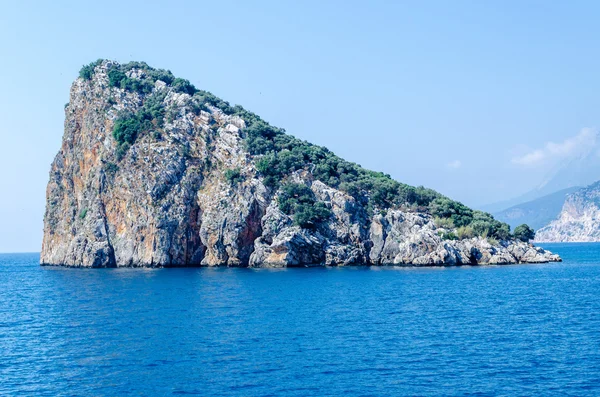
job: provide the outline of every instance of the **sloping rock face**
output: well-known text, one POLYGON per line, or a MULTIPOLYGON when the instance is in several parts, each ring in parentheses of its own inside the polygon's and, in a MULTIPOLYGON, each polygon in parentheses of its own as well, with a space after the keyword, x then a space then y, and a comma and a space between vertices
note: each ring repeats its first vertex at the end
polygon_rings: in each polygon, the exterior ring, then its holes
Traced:
MULTIPOLYGON (((149 266, 237 266, 270 267, 327 265, 464 265, 559 261, 559 257, 530 244, 511 240, 492 245, 487 239, 443 240, 430 215, 393 208, 383 214, 369 215, 367 210, 350 195, 316 180, 307 169, 292 173, 293 181, 310 187, 316 199, 330 209, 331 217, 312 228, 300 228, 276 203, 281 190, 269 187, 257 170, 254 158, 246 150, 244 144, 246 122, 239 117, 227 115, 214 106, 203 106, 200 111, 194 97, 175 90, 158 79, 149 93, 134 92, 110 86, 108 73, 113 63, 105 61, 96 66, 92 79, 77 78, 71 89, 70 101, 66 108, 65 131, 61 148, 52 164, 48 186, 41 264, 86 267, 149 266), (119 155, 118 144, 112 133, 115 121, 125 111, 137 113, 150 95, 160 99, 162 107, 168 110, 163 123, 154 133, 141 134, 124 154, 119 155), (240 176, 233 181, 226 177, 226 170, 236 170, 240 176)), ((127 76, 134 79, 145 71, 132 69, 127 76)))
POLYGON ((583 188, 568 196, 558 217, 547 226, 537 231, 535 240, 541 242, 595 242, 600 241, 600 182, 597 182, 587 187, 583 188))

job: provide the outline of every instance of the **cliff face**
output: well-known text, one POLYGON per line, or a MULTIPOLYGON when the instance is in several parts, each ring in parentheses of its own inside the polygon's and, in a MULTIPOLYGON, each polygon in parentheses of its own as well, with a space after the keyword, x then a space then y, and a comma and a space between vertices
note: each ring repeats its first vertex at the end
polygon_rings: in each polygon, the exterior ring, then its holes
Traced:
POLYGON ((535 238, 536 241, 545 242, 593 242, 600 241, 600 182, 596 182, 569 195, 566 200, 558 217, 547 226, 537 231, 535 238))
MULTIPOLYGON (((62 146, 52 165, 48 187, 41 264, 92 267, 136 266, 284 266, 374 264, 451 265, 557 261, 559 257, 529 244, 508 239, 499 242, 479 237, 444 239, 451 230, 437 227, 432 216, 417 206, 392 206, 384 210, 373 209, 369 201, 316 179, 313 166, 289 169, 284 182, 309 188, 309 209, 319 208, 320 218, 313 216, 302 222, 282 210, 283 185, 269 180, 269 170, 256 166, 262 157, 248 151, 248 121, 238 115, 228 114, 215 105, 215 99, 194 95, 185 82, 168 76, 147 80, 148 69, 131 67, 119 75, 113 71, 119 64, 104 60, 92 66, 91 71, 74 82, 66 110, 65 129, 62 146)), ((292 194, 292 200, 301 201, 302 197, 292 194)))

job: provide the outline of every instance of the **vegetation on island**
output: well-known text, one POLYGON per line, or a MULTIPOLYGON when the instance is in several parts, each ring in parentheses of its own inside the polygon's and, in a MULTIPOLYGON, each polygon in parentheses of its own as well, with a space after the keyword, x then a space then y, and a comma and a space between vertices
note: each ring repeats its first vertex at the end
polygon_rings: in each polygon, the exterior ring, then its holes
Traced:
MULTIPOLYGON (((166 94, 165 92, 152 94, 148 97, 141 108, 137 113, 133 113, 129 112, 121 113, 115 121, 113 129, 113 136, 118 145, 117 150, 117 158, 120 160, 141 133, 145 131, 149 132, 153 131, 156 133, 158 129, 162 128, 164 124, 165 109, 163 105, 163 101, 166 94)), ((157 136, 157 134, 152 135, 157 136)))
POLYGON ((242 182, 244 178, 243 177, 241 173, 241 171, 239 167, 237 167, 237 168, 225 170, 224 175, 227 181, 232 185, 236 185, 241 182, 242 182))
MULTIPOLYGON (((160 80, 176 92, 185 93, 192 97, 190 104, 197 115, 201 110, 208 110, 208 106, 216 107, 226 114, 238 116, 245 121, 245 147, 255 160, 257 169, 265 184, 275 190, 280 188, 279 205, 282 211, 293 217, 296 225, 312 228, 331 215, 323 203, 317 201, 308 187, 288 182, 290 175, 297 170, 308 170, 315 179, 349 194, 365 207, 369 215, 385 214, 388 209, 396 207, 411 211, 423 211, 433 215, 437 226, 446 230, 441 236, 446 239, 461 239, 479 236, 500 240, 513 237, 526 241, 533 231, 519 226, 511 236, 509 225, 495 219, 490 214, 471 209, 459 202, 450 199, 431 189, 407 185, 393 180, 390 175, 365 169, 359 165, 340 158, 326 148, 306 142, 286 133, 284 129, 272 126, 257 115, 238 105, 233 106, 209 92, 197 89, 188 80, 177 78, 168 70, 150 68, 145 62, 132 62, 125 64, 112 64, 107 72, 110 86, 141 94, 144 104, 137 113, 121 113, 114 124, 113 135, 117 143, 117 159, 121 159, 142 133, 151 133, 155 138, 160 137, 160 130, 168 116, 163 103, 166 91, 153 91, 156 81, 160 80)), ((82 79, 91 80, 102 59, 81 68, 80 75, 82 79)), ((241 180, 239 169, 225 170, 225 177, 233 186, 241 180)))
POLYGON ((522 224, 518 226, 515 229, 513 234, 515 238, 525 242, 527 242, 535 238, 535 232, 531 227, 526 224, 522 224))
POLYGON ((100 65, 103 61, 103 59, 99 59, 87 65, 85 65, 81 68, 79 73, 79 77, 85 80, 91 80, 95 72, 95 68, 100 65))
POLYGON ((313 192, 309 187, 303 184, 293 183, 287 183, 281 186, 281 192, 278 198, 278 205, 280 210, 288 215, 292 216, 296 225, 305 228, 313 228, 319 223, 325 220, 331 216, 331 211, 325 206, 323 202, 317 201, 313 192))

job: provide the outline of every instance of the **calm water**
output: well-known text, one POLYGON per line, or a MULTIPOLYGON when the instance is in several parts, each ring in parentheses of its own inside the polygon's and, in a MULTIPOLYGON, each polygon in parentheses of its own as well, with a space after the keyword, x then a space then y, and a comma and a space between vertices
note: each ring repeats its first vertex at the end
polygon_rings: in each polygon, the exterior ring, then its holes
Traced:
POLYGON ((600 395, 600 244, 547 245, 562 255, 566 262, 557 264, 450 268, 443 269, 369 268, 255 270, 241 269, 118 269, 100 270, 39 268, 37 254, 0 255, 0 395, 175 395, 180 394, 256 396, 277 395, 287 396, 484 395, 600 395))

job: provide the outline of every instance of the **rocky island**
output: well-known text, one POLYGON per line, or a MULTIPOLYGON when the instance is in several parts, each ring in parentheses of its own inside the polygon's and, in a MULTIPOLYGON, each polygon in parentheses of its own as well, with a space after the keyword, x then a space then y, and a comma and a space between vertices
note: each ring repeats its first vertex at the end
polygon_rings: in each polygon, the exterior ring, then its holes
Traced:
POLYGON ((47 192, 41 264, 86 267, 147 266, 229 266, 272 267, 328 265, 461 265, 557 262, 561 258, 510 233, 509 226, 482 212, 471 209, 432 190, 398 183, 385 174, 371 171, 337 157, 327 149, 300 140, 271 125, 240 106, 232 106, 208 92, 196 89, 190 82, 139 62, 124 64, 101 59, 82 68, 79 78, 72 85, 69 102, 65 107, 65 130, 61 148, 52 164, 47 192))

